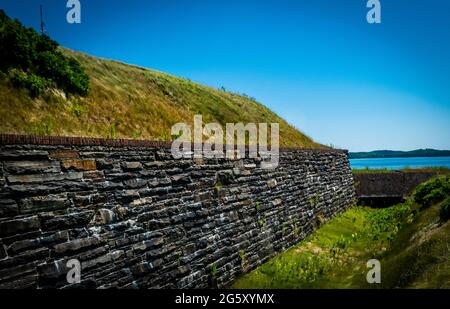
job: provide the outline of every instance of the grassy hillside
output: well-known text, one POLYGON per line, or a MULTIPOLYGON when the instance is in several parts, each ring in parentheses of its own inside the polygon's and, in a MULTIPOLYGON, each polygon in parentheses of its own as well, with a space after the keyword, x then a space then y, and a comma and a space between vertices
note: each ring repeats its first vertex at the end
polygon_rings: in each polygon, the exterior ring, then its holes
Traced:
POLYGON ((278 122, 280 126, 280 145, 288 147, 305 147, 312 148, 321 147, 264 106, 250 98, 204 86, 182 78, 178 78, 164 73, 99 58, 63 49, 64 54, 76 58, 89 76, 91 89, 87 97, 73 96, 68 97, 62 92, 53 90, 35 99, 31 98, 27 90, 14 88, 5 76, 0 76, 0 118, 0 133, 20 133, 46 135, 127 138, 158 140, 171 140, 170 127, 177 122, 185 122, 192 125, 194 114, 203 114, 203 122, 217 122, 223 125, 228 122, 278 122))
POLYGON ((400 151, 384 150, 380 150, 369 152, 349 152, 349 159, 370 158, 385 158, 408 157, 437 157, 450 156, 450 150, 421 149, 410 151, 400 151))
POLYGON ((405 203, 382 209, 374 209, 366 207, 354 207, 339 216, 334 218, 298 245, 272 259, 255 270, 243 276, 234 283, 233 288, 446 288, 450 288, 450 177, 441 176, 418 186, 413 196, 405 203), (378 259, 381 264, 381 284, 369 284, 366 280, 366 275, 369 269, 366 264, 369 259, 378 259))

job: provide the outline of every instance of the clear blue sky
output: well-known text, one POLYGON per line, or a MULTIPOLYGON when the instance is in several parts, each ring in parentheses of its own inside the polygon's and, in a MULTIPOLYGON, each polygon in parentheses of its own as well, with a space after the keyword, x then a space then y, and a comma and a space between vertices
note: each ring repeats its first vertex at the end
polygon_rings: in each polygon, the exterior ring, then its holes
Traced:
POLYGON ((251 95, 319 142, 358 151, 381 149, 409 150, 419 148, 450 149, 450 0, 382 0, 382 25, 371 25, 366 22, 366 0, 298 0, 294 1, 234 0, 221 1, 215 0, 126 0, 82 0, 82 24, 73 26, 66 22, 66 0, 0 0, 0 5, 10 16, 20 19, 25 25, 39 28, 39 3, 44 5, 47 32, 63 46, 98 56, 115 59, 156 69, 216 87, 223 86, 230 90, 251 95))

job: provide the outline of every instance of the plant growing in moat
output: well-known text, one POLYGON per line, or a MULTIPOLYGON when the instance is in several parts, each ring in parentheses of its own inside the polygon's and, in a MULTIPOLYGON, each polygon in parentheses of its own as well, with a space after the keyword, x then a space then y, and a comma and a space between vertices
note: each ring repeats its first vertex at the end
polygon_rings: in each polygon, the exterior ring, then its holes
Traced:
POLYGON ((317 206, 319 202, 319 195, 320 194, 316 193, 309 199, 309 202, 311 206, 312 208, 313 206, 313 208, 317 206))
POLYGON ((239 256, 242 262, 245 258, 245 252, 242 248, 239 252, 239 256))
POLYGON ((264 226, 265 222, 265 220, 263 218, 259 218, 257 222, 258 222, 259 227, 262 228, 264 226))
POLYGON ((214 262, 211 266, 211 270, 210 268, 212 278, 216 279, 217 275, 217 264, 214 262))
POLYGON ((247 269, 248 265, 248 260, 244 250, 242 248, 239 252, 239 256, 241 263, 241 268, 245 271, 247 269))
POLYGON ((221 191, 223 187, 223 184, 219 181, 218 180, 215 184, 214 188, 216 192, 217 193, 221 191))
POLYGON ((284 222, 282 225, 282 232, 281 230, 282 234, 282 237, 286 236, 287 226, 286 222, 285 224, 284 222))
POLYGON ((260 202, 256 202, 255 208, 258 213, 261 209, 261 203, 260 202))

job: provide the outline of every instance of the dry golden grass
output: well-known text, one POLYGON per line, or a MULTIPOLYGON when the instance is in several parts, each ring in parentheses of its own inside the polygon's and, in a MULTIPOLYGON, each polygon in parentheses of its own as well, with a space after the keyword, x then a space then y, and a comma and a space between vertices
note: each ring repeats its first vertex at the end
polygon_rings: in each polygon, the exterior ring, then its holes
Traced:
POLYGON ((115 61, 101 59, 65 49, 65 53, 79 60, 92 81, 90 95, 85 98, 71 96, 66 98, 64 94, 55 92, 43 96, 37 99, 31 99, 26 91, 13 88, 5 78, 0 78, 0 115, 2 120, 0 124, 0 132, 5 133, 98 137, 129 138, 155 140, 171 140, 170 129, 176 122, 184 122, 192 125, 194 114, 203 114, 203 122, 216 122, 221 124, 243 122, 243 123, 278 122, 280 126, 280 145, 286 147, 324 148, 314 142, 260 103, 248 98, 195 83, 186 79, 178 78, 161 72, 129 65, 115 61))

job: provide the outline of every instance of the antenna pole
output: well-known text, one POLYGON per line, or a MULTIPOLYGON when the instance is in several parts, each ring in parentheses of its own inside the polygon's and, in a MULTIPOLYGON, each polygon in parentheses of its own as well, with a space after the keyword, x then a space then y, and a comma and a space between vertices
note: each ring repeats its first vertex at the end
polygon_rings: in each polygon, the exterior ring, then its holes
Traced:
POLYGON ((41 24, 40 22, 41 30, 41 34, 44 34, 45 32, 44 26, 45 26, 43 19, 43 7, 44 6, 40 5, 40 14, 41 24))

